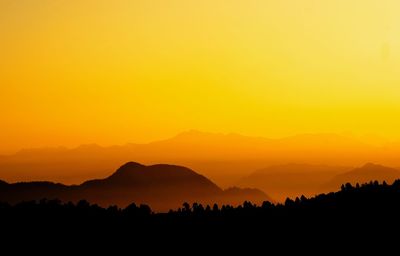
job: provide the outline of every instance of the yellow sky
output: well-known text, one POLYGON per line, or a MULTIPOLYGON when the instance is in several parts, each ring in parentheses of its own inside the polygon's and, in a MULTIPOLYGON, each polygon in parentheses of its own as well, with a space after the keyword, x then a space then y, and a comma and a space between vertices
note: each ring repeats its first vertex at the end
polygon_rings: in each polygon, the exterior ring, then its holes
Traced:
POLYGON ((400 139, 400 2, 396 0, 213 0, 68 0, 0 0, 0 153, 14 151, 20 148, 61 145, 70 146, 94 142, 105 145, 129 142, 141 142, 168 137, 185 130, 194 129, 217 132, 234 132, 250 135, 276 137, 308 132, 347 132, 357 134, 378 134, 391 139, 400 139))

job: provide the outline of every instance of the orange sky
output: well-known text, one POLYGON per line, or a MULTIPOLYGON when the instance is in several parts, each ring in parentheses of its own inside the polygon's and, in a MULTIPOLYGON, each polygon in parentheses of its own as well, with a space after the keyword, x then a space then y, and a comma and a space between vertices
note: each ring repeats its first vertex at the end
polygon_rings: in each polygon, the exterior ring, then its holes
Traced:
POLYGON ((396 0, 284 0, 280 1, 264 0, 204 0, 200 1, 190 0, 132 0, 87 0, 55 1, 1 0, 0 5, 0 153, 9 153, 21 148, 62 145, 69 146, 95 142, 104 145, 143 142, 168 137, 190 128, 215 132, 230 132, 269 137, 277 137, 308 132, 324 132, 349 133, 357 135, 377 134, 392 140, 400 140, 400 2, 396 0))

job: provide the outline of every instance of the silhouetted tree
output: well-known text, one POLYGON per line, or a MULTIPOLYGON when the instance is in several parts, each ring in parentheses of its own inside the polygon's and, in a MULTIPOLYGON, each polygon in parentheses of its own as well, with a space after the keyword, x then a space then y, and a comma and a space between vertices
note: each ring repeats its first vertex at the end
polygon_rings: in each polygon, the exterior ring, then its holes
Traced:
POLYGON ((219 210, 219 208, 217 204, 214 204, 213 207, 213 212, 218 212, 219 210))
POLYGON ((182 210, 187 213, 192 211, 191 210, 189 203, 185 202, 183 204, 183 209, 182 210))
POLYGON ((151 209, 148 205, 142 204, 141 204, 139 208, 140 210, 140 214, 144 216, 147 216, 151 214, 152 213, 151 209))
POLYGON ((127 206, 124 210, 125 213, 130 214, 134 214, 136 213, 138 208, 136 204, 135 203, 131 203, 131 204, 127 206))
POLYGON ((90 207, 90 203, 88 201, 84 200, 80 200, 77 204, 77 207, 83 209, 88 209, 90 207))

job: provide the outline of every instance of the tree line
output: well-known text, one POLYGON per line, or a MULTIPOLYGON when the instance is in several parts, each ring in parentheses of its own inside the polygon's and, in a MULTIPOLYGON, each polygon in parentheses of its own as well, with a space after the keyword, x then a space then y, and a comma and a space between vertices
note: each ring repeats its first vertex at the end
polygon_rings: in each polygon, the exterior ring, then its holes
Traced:
POLYGON ((36 201, 23 202, 13 205, 6 203, 0 203, 0 219, 1 235, 9 239, 21 240, 21 236, 30 239, 44 237, 49 240, 59 237, 84 241, 89 238, 99 241, 105 240, 110 241, 129 239, 138 242, 185 241, 189 243, 202 240, 205 244, 211 244, 216 241, 225 241, 252 242, 261 240, 270 244, 285 241, 289 243, 313 241, 313 243, 333 242, 339 238, 343 241, 349 241, 353 244, 357 241, 368 244, 368 241, 382 241, 386 242, 399 239, 398 231, 400 227, 400 179, 391 184, 372 182, 360 185, 344 184, 339 191, 308 198, 303 196, 276 204, 269 202, 258 205, 246 202, 236 207, 229 205, 207 205, 183 203, 182 208, 172 209, 166 213, 154 213, 149 206, 132 204, 124 208, 113 206, 104 208, 83 200, 76 203, 44 199, 36 201))

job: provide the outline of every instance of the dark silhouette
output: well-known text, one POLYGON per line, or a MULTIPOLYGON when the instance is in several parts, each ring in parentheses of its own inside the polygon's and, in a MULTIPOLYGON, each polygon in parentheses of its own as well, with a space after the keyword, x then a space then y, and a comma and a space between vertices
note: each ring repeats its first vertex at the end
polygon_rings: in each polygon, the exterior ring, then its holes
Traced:
POLYGON ((113 204, 121 207, 125 207, 132 202, 149 205, 156 211, 163 211, 167 212, 169 209, 179 207, 183 202, 187 201, 191 203, 196 202, 204 204, 210 204, 214 203, 238 205, 245 200, 250 200, 257 203, 260 203, 266 200, 271 200, 262 192, 255 189, 241 189, 235 188, 224 191, 207 178, 187 168, 179 166, 161 164, 149 166, 142 165, 138 163, 130 162, 122 166, 114 173, 110 176, 104 179, 86 181, 80 185, 69 186, 47 182, 25 182, 10 184, 4 182, 0 183, 0 201, 15 203, 22 201, 37 200, 43 198, 58 199, 64 202, 70 201, 75 202, 85 199, 92 203, 96 203, 101 206, 106 207, 113 204))
POLYGON ((293 250, 297 252, 301 250, 318 250, 322 246, 328 250, 343 249, 372 250, 375 246, 385 250, 397 244, 400 224, 400 179, 390 185, 376 181, 360 185, 344 184, 339 192, 318 195, 312 198, 301 197, 293 200, 288 198, 284 204, 276 204, 266 201, 259 206, 247 201, 236 207, 229 205, 205 205, 198 203, 184 203, 182 207, 165 213, 153 213, 148 205, 137 205, 133 203, 122 209, 116 206, 102 207, 83 200, 76 203, 53 200, 26 201, 15 204, 0 203, 0 224, 2 228, 3 242, 12 239, 19 242, 23 238, 34 241, 47 241, 72 246, 81 241, 86 245, 93 239, 96 245, 91 250, 101 250, 105 244, 112 245, 114 249, 129 244, 130 249, 149 244, 145 249, 149 252, 158 248, 164 251, 171 247, 177 250, 186 245, 198 246, 203 249, 214 246, 223 246, 225 250, 236 249, 245 244, 246 250, 268 248, 269 251, 276 249, 280 251, 293 250))

